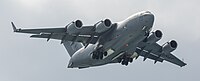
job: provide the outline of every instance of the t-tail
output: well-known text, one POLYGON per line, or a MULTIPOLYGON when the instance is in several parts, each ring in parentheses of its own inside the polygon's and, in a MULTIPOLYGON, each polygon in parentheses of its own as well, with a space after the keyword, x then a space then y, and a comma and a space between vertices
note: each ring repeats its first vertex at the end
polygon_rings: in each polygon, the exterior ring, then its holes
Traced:
POLYGON ((67 41, 63 42, 63 44, 64 46, 68 52, 70 56, 71 58, 73 54, 81 48, 83 47, 83 44, 82 43, 74 42, 74 43, 70 41, 67 41))

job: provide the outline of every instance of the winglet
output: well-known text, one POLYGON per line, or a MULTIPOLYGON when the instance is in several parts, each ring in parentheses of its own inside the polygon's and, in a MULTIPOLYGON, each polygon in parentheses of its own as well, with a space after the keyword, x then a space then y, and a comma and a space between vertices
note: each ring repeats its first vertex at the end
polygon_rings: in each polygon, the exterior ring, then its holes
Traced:
POLYGON ((13 22, 11 22, 12 26, 14 32, 17 32, 18 29, 16 27, 13 22))

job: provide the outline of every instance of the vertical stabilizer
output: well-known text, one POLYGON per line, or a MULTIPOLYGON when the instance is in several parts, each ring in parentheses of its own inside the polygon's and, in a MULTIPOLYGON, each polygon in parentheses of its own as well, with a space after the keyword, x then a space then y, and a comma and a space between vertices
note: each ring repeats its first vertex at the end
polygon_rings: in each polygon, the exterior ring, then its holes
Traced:
POLYGON ((65 47, 68 52, 71 58, 73 54, 78 50, 83 47, 83 44, 82 43, 78 43, 78 42, 73 43, 69 41, 65 41, 67 42, 63 42, 64 47, 65 47))

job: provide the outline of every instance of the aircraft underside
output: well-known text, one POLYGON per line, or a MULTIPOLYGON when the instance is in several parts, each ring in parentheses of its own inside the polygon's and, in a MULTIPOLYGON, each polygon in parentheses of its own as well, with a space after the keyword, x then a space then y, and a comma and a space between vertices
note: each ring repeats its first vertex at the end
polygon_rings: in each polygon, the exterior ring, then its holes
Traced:
POLYGON ((120 22, 113 23, 110 19, 105 19, 98 22, 94 25, 84 26, 81 20, 77 20, 73 21, 64 27, 58 28, 53 28, 31 29, 17 29, 13 22, 11 23, 13 28, 14 32, 33 34, 29 37, 34 38, 45 38, 48 40, 53 39, 60 40, 68 52, 68 53, 71 58, 67 67, 70 68, 85 68, 94 66, 98 66, 113 63, 119 63, 126 66, 130 63, 132 63, 133 59, 137 59, 139 56, 143 57, 144 62, 147 58, 154 60, 154 63, 166 61, 172 63, 181 67, 187 65, 171 53, 176 49, 178 44, 175 40, 171 40, 161 45, 157 43, 162 37, 163 33, 159 30, 151 31, 154 21, 154 16, 151 12, 147 11, 143 11, 135 14, 120 22))

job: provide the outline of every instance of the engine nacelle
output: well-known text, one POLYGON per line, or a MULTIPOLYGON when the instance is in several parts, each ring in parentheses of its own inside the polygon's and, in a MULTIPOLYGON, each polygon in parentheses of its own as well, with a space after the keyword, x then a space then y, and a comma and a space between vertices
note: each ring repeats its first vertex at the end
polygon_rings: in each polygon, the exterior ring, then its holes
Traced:
POLYGON ((95 32, 100 33, 107 31, 112 25, 112 22, 108 19, 104 19, 106 20, 103 20, 95 24, 95 29, 96 27, 95 32))
POLYGON ((161 39, 162 37, 162 32, 159 30, 157 30, 153 32, 147 37, 147 43, 150 44, 154 43, 161 39))
POLYGON ((82 21, 78 20, 76 20, 72 22, 67 26, 67 33, 72 34, 76 34, 81 32, 82 25, 83 25, 82 21))
POLYGON ((167 53, 174 51, 177 47, 178 44, 177 43, 175 40, 171 40, 171 41, 164 44, 162 48, 162 50, 165 54, 169 54, 167 53))

